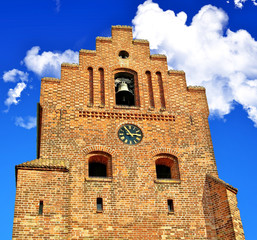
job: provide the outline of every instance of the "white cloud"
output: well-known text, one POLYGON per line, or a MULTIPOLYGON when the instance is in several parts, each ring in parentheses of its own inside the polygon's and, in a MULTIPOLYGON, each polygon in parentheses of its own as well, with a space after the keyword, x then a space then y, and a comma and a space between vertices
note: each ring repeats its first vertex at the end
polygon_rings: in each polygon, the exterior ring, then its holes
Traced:
POLYGON ((252 0, 253 3, 256 7, 257 5, 257 4, 256 0, 252 0))
POLYGON ((241 8, 243 7, 243 3, 247 1, 245 0, 234 0, 234 3, 236 7, 241 8))
POLYGON ((246 107, 246 109, 248 113, 250 119, 254 122, 254 126, 257 127, 257 108, 253 106, 248 106, 250 107, 246 107))
MULTIPOLYGON (((244 4, 247 0, 234 0, 234 3, 236 7, 242 9, 244 4)), ((254 5, 257 6, 257 4, 256 0, 251 0, 254 5)))
MULTIPOLYGON (((28 70, 33 72, 41 77, 41 76, 60 77, 61 64, 64 62, 78 63, 79 53, 71 50, 67 50, 61 53, 59 52, 45 52, 39 53, 41 47, 35 46, 28 50, 26 55, 22 63, 24 63, 28 70)), ((9 71, 3 73, 3 78, 4 82, 19 82, 14 89, 9 89, 7 98, 5 101, 5 105, 8 106, 7 112, 12 104, 17 105, 20 100, 21 92, 25 89, 27 85, 25 82, 28 82, 28 78, 29 74, 26 72, 21 71, 17 69, 13 69, 9 71)))
POLYGON ((36 117, 30 117, 30 116, 26 118, 26 120, 23 119, 25 118, 19 117, 17 117, 15 123, 16 126, 18 126, 22 127, 26 129, 30 129, 36 127, 37 123, 36 125, 36 117))
POLYGON ((194 16, 190 25, 186 25, 187 16, 185 12, 181 12, 177 14, 170 10, 164 11, 156 4, 149 0, 138 6, 137 16, 133 19, 134 29, 134 38, 149 39, 151 49, 157 52, 166 54, 169 66, 174 69, 181 69, 186 72, 188 85, 201 85, 206 87, 209 106, 211 114, 218 115, 222 117, 233 109, 233 102, 235 101, 241 104, 248 113, 249 118, 257 124, 257 43, 246 30, 239 30, 235 32, 228 29, 225 31, 228 21, 228 16, 224 11, 211 5, 207 5, 201 8, 199 12, 194 16))
POLYGON ((3 77, 4 82, 16 82, 20 80, 24 82, 24 81, 28 81, 28 73, 21 71, 17 69, 14 69, 10 70, 8 72, 4 72, 3 77))
POLYGON ((28 50, 23 62, 24 62, 28 70, 32 71, 38 75, 41 76, 45 75, 43 76, 59 77, 60 75, 60 67, 63 62, 74 63, 78 63, 78 52, 75 52, 71 50, 67 50, 62 53, 49 51, 47 52, 43 52, 39 55, 40 48, 39 46, 35 46, 28 50))
POLYGON ((21 97, 21 92, 26 88, 26 84, 24 82, 20 82, 19 84, 18 82, 14 89, 9 89, 8 93, 8 97, 5 101, 5 105, 8 106, 7 112, 9 109, 9 107, 13 104, 17 105, 19 101, 20 95, 21 97))
POLYGON ((25 72, 15 69, 13 69, 7 72, 4 72, 3 77, 4 82, 16 82, 20 81, 14 88, 14 89, 11 88, 9 89, 7 94, 8 96, 4 103, 8 107, 6 111, 5 109, 5 112, 8 112, 11 105, 13 104, 17 105, 20 100, 21 92, 25 89, 27 85, 28 79, 29 74, 25 72))

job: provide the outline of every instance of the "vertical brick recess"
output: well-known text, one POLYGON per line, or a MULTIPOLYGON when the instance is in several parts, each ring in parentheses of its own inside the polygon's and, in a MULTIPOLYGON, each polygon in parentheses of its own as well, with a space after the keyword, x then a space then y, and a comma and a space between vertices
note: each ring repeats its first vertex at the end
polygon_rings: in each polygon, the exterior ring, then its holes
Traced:
POLYGON ((100 78, 100 88, 101 102, 101 106, 104 106, 105 104, 105 91, 104 76, 104 72, 103 68, 99 68, 100 78))
POLYGON ((160 72, 157 72, 156 75, 157 75, 159 87, 160 95, 161 109, 163 109, 163 111, 166 107, 164 93, 164 91, 162 77, 160 72))
POLYGON ((94 87, 93 74, 93 70, 90 66, 88 69, 89 75, 89 104, 91 107, 94 103, 94 87))
POLYGON ((13 239, 123 239, 148 240, 163 239, 201 239, 244 240, 244 234, 239 211, 237 207, 236 189, 219 179, 217 171, 208 121, 209 112, 204 87, 187 87, 184 71, 168 70, 166 56, 157 54, 150 55, 149 42, 145 40, 133 39, 131 26, 112 26, 112 37, 96 37, 96 50, 80 50, 79 64, 62 63, 60 79, 43 77, 41 86, 38 140, 38 158, 16 166, 16 179, 17 183, 13 230, 13 239), (135 106, 116 105, 115 92, 115 76, 119 73, 126 73, 134 77, 135 106), (125 144, 118 138, 118 129, 125 124, 133 124, 140 128, 143 134, 142 142, 134 145, 125 144), (171 177, 162 179, 156 177, 156 163, 171 168, 171 177), (89 166, 97 166, 106 168, 106 176, 98 177, 94 175, 89 176, 89 166), (40 201, 43 201, 43 213, 39 214, 40 201), (122 51, 127 52, 128 56, 119 54, 122 51))
POLYGON ((151 73, 150 71, 146 71, 147 78, 148 82, 148 86, 149 98, 149 102, 150 108, 154 108, 155 104, 154 106, 154 98, 153 91, 152 82, 151 73))

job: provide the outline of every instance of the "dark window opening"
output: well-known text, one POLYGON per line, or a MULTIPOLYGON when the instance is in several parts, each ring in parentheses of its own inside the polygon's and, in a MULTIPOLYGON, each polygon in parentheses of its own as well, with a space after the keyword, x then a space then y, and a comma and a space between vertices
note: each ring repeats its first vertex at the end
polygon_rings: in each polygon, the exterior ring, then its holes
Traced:
POLYGON ((119 57, 125 59, 129 57, 129 53, 128 52, 123 50, 124 51, 120 51, 119 53, 119 57))
POLYGON ((39 206, 39 215, 42 215, 43 213, 43 201, 40 201, 39 206))
POLYGON ((157 157, 158 157, 155 162, 156 170, 156 175, 157 179, 170 179, 179 180, 180 178, 178 162, 178 159, 174 156, 167 154, 158 154, 157 157))
POLYGON ((193 123, 193 119, 191 115, 190 117, 190 121, 191 125, 195 124, 193 123))
POLYGON ((167 179, 171 179, 171 171, 170 167, 163 165, 156 165, 157 180, 158 179, 163 178, 167 179))
POLYGON ((93 162, 89 163, 89 176, 92 177, 107 177, 107 169, 105 164, 96 162, 93 162))
POLYGON ((174 208, 173 201, 172 199, 168 199, 167 204, 168 202, 168 212, 174 212, 174 208))
POLYGON ((116 101, 116 105, 135 106, 135 101, 134 82, 134 76, 131 74, 125 72, 121 72, 116 74, 115 75, 115 89, 116 101))
POLYGON ((97 211, 102 212, 103 210, 103 202, 102 198, 97 198, 97 211))

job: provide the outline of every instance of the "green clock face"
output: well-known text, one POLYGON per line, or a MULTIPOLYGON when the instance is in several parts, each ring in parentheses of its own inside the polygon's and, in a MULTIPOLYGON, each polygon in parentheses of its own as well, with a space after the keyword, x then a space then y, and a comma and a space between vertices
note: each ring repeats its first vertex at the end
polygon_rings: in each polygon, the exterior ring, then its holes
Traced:
POLYGON ((133 145, 137 144, 138 143, 142 140, 143 136, 142 132, 140 128, 134 125, 130 124, 126 124, 121 127, 120 128, 118 132, 119 139, 126 144, 133 145))

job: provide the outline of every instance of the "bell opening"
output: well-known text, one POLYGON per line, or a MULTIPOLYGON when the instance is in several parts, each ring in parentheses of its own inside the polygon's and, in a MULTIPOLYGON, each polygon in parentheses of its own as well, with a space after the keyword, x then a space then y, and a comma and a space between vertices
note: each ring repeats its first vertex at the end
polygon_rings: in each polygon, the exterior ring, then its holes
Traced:
POLYGON ((135 106, 134 91, 134 76, 131 74, 127 73, 123 72, 125 73, 117 73, 115 76, 115 85, 116 101, 116 105, 133 106, 135 106))

